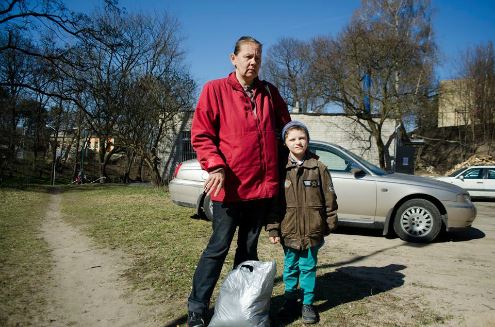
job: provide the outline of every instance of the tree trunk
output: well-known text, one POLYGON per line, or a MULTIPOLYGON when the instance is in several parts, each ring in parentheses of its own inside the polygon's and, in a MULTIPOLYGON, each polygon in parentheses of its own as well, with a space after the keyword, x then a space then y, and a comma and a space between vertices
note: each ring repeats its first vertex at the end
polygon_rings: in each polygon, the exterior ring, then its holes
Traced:
POLYGON ((125 170, 123 178, 123 183, 127 184, 130 183, 130 172, 132 168, 133 163, 135 158, 135 151, 131 150, 129 151, 127 151, 126 157, 127 157, 125 170))

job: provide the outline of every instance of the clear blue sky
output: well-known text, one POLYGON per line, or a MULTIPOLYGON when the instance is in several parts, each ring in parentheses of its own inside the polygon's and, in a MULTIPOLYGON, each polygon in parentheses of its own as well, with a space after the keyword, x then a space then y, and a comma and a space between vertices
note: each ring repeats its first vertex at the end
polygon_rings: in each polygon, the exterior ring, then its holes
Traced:
MULTIPOLYGON (((348 22, 353 12, 360 4, 360 0, 309 0, 305 1, 295 0, 252 0, 248 1, 228 0, 120 0, 119 5, 125 7, 128 12, 139 12, 153 15, 167 12, 177 18, 181 25, 181 32, 184 37, 184 49, 187 53, 186 63, 200 87, 208 80, 222 77, 228 74, 232 69, 229 58, 236 40, 242 35, 252 35, 263 43, 265 49, 276 43, 281 37, 291 37, 307 41, 318 35, 337 35, 348 22)), ((456 60, 461 52, 469 47, 495 40, 495 0, 431 0, 434 11, 434 25, 435 37, 439 50, 442 63, 438 68, 438 78, 443 79, 454 77, 457 67, 456 60)), ((95 7, 102 5, 103 0, 65 0, 66 6, 72 10, 91 13, 95 7)))

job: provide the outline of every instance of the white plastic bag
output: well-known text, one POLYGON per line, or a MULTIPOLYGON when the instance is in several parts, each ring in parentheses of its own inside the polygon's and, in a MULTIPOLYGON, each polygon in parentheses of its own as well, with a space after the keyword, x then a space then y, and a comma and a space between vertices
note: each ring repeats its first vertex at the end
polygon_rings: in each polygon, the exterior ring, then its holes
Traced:
POLYGON ((215 305, 214 314, 209 325, 213 327, 224 326, 248 327, 257 326, 270 326, 269 312, 274 280, 276 272, 276 265, 275 261, 270 262, 252 261, 245 261, 228 274, 220 289, 220 293, 215 305))

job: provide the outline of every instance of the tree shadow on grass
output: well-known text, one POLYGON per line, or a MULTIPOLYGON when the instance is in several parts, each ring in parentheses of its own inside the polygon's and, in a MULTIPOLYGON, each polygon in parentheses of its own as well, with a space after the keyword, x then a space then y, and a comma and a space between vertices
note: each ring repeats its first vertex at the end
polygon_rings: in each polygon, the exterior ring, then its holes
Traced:
MULTIPOLYGON (((317 286, 315 302, 319 304, 315 307, 322 313, 342 304, 357 301, 367 297, 379 294, 404 285, 404 275, 400 271, 407 267, 403 265, 392 264, 382 267, 348 266, 335 269, 336 270, 317 277, 317 286)), ((272 298, 271 313, 272 326, 280 327, 292 323, 300 318, 300 312, 297 312, 293 317, 283 321, 279 320, 276 314, 284 302, 283 294, 272 298)))

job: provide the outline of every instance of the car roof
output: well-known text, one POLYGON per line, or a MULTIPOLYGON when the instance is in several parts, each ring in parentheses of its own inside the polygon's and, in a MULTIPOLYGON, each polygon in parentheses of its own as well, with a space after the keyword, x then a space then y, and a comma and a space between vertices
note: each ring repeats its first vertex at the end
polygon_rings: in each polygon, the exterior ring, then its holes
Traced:
POLYGON ((309 143, 312 144, 327 145, 344 150, 346 150, 346 149, 336 144, 324 141, 310 139, 309 143))

